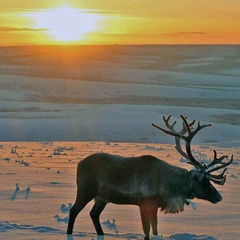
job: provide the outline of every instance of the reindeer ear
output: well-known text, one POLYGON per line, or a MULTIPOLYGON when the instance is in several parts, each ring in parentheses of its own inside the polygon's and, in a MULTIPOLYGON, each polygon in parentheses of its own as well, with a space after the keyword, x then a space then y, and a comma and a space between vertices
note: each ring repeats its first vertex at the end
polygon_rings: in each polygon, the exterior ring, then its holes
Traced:
POLYGON ((193 169, 194 170, 190 170, 190 175, 194 178, 200 181, 205 177, 205 174, 199 170, 193 169))

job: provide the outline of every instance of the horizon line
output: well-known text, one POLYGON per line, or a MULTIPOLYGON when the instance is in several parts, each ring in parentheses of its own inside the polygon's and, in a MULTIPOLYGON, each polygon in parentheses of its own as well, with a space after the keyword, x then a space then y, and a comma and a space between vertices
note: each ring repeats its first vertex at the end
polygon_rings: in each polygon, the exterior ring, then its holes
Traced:
POLYGON ((105 44, 31 44, 13 45, 0 45, 0 47, 38 47, 42 46, 63 47, 67 47, 94 46, 240 46, 240 43, 199 43, 173 43, 169 44, 163 43, 150 44, 146 43, 136 44, 114 44, 116 43, 109 44, 111 43, 107 44, 103 43, 105 44))

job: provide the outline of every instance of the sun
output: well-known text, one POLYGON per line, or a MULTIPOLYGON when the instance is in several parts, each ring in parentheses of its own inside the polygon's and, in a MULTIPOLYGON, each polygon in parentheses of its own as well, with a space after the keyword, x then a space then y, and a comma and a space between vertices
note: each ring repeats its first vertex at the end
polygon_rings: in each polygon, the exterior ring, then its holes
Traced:
POLYGON ((35 21, 35 27, 41 29, 46 29, 46 33, 52 38, 50 39, 61 42, 72 42, 82 40, 86 37, 86 34, 98 31, 98 23, 103 17, 97 14, 93 13, 89 13, 79 9, 68 7, 63 7, 61 8, 57 8, 49 10, 46 10, 29 14, 35 21))

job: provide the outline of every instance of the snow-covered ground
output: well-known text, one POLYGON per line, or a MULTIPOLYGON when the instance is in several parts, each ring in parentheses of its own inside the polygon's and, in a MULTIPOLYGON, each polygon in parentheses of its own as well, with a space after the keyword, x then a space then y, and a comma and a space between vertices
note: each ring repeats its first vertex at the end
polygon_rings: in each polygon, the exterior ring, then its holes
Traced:
MULTIPOLYGON (((235 163, 229 167, 227 183, 222 187, 217 186, 225 199, 216 206, 200 200, 185 209, 184 213, 174 216, 159 214, 159 232, 167 239, 238 239, 240 235, 238 227, 240 214, 239 196, 240 120, 240 89, 239 46, 148 46, 66 47, 0 47, 0 146, 0 200, 1 204, 0 215, 0 239, 97 239, 89 214, 92 202, 80 213, 74 229, 75 233, 72 238, 65 236, 68 204, 74 202, 76 190, 75 175, 77 162, 92 153, 102 151, 128 156, 133 155, 152 154, 173 164, 188 168, 187 164, 179 162, 180 157, 173 148, 173 139, 152 128, 151 123, 162 125, 162 116, 171 114, 173 119, 178 121, 178 127, 181 127, 180 113, 187 116, 189 120, 195 118, 203 123, 212 123, 211 127, 202 130, 194 139, 195 148, 212 158, 213 154, 212 150, 216 148, 220 155, 234 155, 235 163), (64 150, 65 155, 53 155, 54 149, 65 146, 73 150, 64 150), (10 152, 15 145, 18 155, 10 152)), ((107 234, 104 239, 140 239, 142 235, 141 221, 137 207, 121 206, 110 204, 102 214, 101 222, 107 234)))
MULTIPOLYGON (((76 194, 76 169, 78 161, 93 153, 102 151, 124 156, 151 154, 172 164, 189 169, 189 165, 181 161, 181 158, 172 145, 147 144, 139 143, 94 142, 5 142, 1 144, 0 155, 0 176, 1 180, 0 191, 1 206, 0 235, 1 239, 83 239, 103 239, 97 237, 89 215, 93 202, 89 203, 79 214, 75 224, 73 237, 67 237, 66 232, 69 206, 74 202, 76 194), (55 151, 59 149, 63 151, 55 151)), ((174 215, 158 213, 158 228, 162 237, 152 239, 225 239, 239 239, 239 196, 240 192, 239 183, 240 171, 239 167, 240 159, 240 148, 217 148, 204 145, 205 146, 193 146, 196 156, 208 159, 213 158, 213 149, 217 150, 218 156, 234 154, 234 164, 228 167, 227 180, 225 186, 216 186, 223 196, 223 201, 215 205, 205 201, 194 200, 191 206, 186 207, 183 213, 174 215)), ((104 239, 108 240, 121 239, 140 239, 143 235, 139 210, 134 206, 108 204, 101 216, 101 222, 106 235, 104 239)))

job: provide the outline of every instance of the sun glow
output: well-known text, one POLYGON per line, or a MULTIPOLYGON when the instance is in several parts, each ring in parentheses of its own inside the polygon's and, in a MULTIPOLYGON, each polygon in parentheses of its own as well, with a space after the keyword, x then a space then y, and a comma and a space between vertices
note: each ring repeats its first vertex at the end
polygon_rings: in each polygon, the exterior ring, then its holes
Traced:
POLYGON ((61 42, 72 42, 85 39, 87 34, 92 32, 96 32, 98 29, 98 24, 100 20, 104 17, 97 14, 91 13, 86 12, 79 9, 68 7, 64 7, 60 8, 55 9, 32 13, 27 15, 34 19, 35 23, 35 28, 46 29, 46 33, 52 38, 50 39, 61 42))

